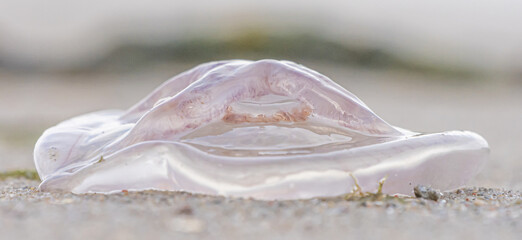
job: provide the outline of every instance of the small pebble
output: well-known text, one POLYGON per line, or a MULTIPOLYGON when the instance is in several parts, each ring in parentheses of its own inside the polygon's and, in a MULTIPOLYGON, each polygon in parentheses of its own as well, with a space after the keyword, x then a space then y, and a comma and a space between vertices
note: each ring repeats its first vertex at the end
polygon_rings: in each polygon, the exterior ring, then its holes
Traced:
POLYGON ((430 199, 428 200, 438 201, 443 195, 440 191, 432 188, 428 186, 420 185, 418 185, 414 187, 414 193, 417 198, 430 199))

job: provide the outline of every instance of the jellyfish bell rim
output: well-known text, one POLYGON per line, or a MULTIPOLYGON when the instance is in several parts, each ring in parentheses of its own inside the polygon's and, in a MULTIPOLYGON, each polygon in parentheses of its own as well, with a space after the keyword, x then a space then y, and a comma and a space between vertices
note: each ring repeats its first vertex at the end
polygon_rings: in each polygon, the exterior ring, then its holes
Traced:
MULTIPOLYGON (((345 194, 353 187, 352 175, 357 178, 363 191, 376 191, 379 181, 386 176, 387 182, 383 188, 383 193, 413 195, 413 186, 420 184, 428 184, 438 188, 450 190, 461 186, 467 182, 482 169, 488 157, 489 147, 485 139, 473 132, 465 131, 451 131, 439 133, 424 134, 402 138, 383 143, 379 146, 385 156, 391 149, 384 145, 402 146, 405 141, 410 145, 426 145, 439 144, 441 151, 424 160, 414 158, 404 161, 385 162, 357 169, 353 171, 334 169, 324 169, 320 171, 314 171, 310 170, 305 173, 290 174, 279 181, 272 180, 273 186, 261 183, 246 187, 238 187, 222 190, 207 188, 206 184, 201 184, 194 189, 178 186, 172 188, 144 187, 124 187, 125 190, 132 191, 158 190, 177 191, 245 198, 253 198, 261 200, 278 200, 307 199, 317 197, 333 197, 345 194), (432 178, 444 179, 449 177, 441 174, 432 174, 433 167, 444 168, 446 173, 459 174, 463 176, 457 181, 437 181, 433 184, 432 178), (310 178, 292 183, 294 191, 281 192, 281 185, 287 184, 285 178, 296 179, 302 175, 310 178), (336 176, 332 179, 323 177, 325 172, 336 176), (294 190, 300 186, 309 188, 313 185, 314 191, 308 189, 294 190), (470 166, 465 168, 460 167, 454 168, 455 164, 470 166), (456 146, 461 149, 448 149, 449 145, 456 146), (421 170, 411 171, 420 166, 421 170), (337 187, 329 189, 332 184, 337 187)), ((262 164, 278 164, 282 160, 272 156, 266 156, 256 160, 256 156, 249 159, 239 158, 228 158, 221 156, 215 156, 187 144, 178 142, 160 141, 149 141, 130 146, 106 157, 107 161, 133 151, 137 148, 144 147, 150 149, 171 145, 187 148, 199 153, 199 157, 192 157, 190 161, 197 161, 201 164, 219 166, 223 168, 262 164)), ((41 183, 40 188, 45 191, 67 190, 77 194, 92 193, 116 193, 121 192, 121 187, 109 188, 100 183, 101 188, 96 188, 96 181, 92 181, 93 175, 87 174, 79 178, 73 173, 62 173, 45 180, 41 183), (75 185, 61 184, 53 185, 55 181, 69 183, 75 181, 75 185), (71 181, 62 181, 70 177, 71 181), (90 181, 84 180, 88 177, 90 181)), ((357 148, 347 149, 344 154, 349 157, 357 156, 379 155, 374 146, 364 146, 357 148)), ((310 161, 310 158, 322 158, 326 154, 317 154, 304 157, 301 161, 310 161)), ((83 171, 97 165, 96 161, 82 168, 83 171)), ((406 149, 400 154, 408 156, 408 151, 418 151, 419 149, 406 149)), ((145 163, 151 159, 141 159, 145 163)), ((133 175, 130 171, 127 175, 133 175)))

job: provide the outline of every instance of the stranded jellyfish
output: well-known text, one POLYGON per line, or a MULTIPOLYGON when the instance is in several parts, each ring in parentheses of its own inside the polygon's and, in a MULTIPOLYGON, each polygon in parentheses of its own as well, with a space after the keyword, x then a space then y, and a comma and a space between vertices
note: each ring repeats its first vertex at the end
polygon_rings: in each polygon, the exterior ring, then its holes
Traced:
POLYGON ((460 187, 478 173, 489 155, 488 143, 477 134, 465 131, 452 131, 430 134, 421 134, 390 125, 375 114, 357 97, 320 73, 292 62, 271 60, 252 61, 232 60, 202 64, 167 81, 127 111, 109 110, 82 115, 63 122, 45 131, 36 144, 34 158, 37 170, 42 180, 41 191, 61 190, 76 193, 110 193, 123 191, 158 190, 176 191, 261 199, 297 199, 346 194, 353 189, 355 176, 363 191, 376 191, 380 179, 387 177, 383 192, 388 193, 412 194, 413 185, 425 184, 444 190, 460 187))

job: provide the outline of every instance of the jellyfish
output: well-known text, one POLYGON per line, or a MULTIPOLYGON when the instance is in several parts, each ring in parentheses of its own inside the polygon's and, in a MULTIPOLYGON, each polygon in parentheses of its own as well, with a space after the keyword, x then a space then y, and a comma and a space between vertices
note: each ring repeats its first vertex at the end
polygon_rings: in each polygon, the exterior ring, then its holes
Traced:
POLYGON ((46 130, 36 143, 34 154, 35 165, 42 182, 39 188, 43 191, 69 191, 75 193, 109 193, 146 190, 181 191, 194 193, 271 200, 300 199, 335 196, 351 192, 356 180, 363 191, 376 191, 380 179, 387 178, 382 190, 386 193, 412 195, 414 185, 422 184, 445 190, 456 188, 465 184, 481 170, 489 155, 489 145, 480 135, 467 131, 450 131, 438 133, 419 133, 390 125, 378 116, 356 96, 320 73, 291 61, 265 60, 254 61, 240 60, 228 60, 202 64, 170 79, 128 110, 108 110, 85 114, 62 122, 46 130))

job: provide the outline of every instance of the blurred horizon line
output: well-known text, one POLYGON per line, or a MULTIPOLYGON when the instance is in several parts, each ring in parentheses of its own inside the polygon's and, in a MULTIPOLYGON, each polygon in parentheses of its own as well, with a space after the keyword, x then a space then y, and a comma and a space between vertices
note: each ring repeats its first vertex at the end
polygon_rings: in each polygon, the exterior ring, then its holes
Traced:
POLYGON ((130 62, 137 66, 159 58, 169 60, 193 59, 198 61, 213 60, 217 58, 278 57, 293 60, 302 58, 371 67, 387 67, 422 70, 430 69, 436 72, 466 72, 476 74, 498 74, 522 76, 522 30, 517 23, 522 22, 522 2, 515 0, 484 1, 450 0, 431 1, 403 0, 384 2, 375 0, 355 1, 330 0, 316 1, 277 1, 273 0, 257 1, 218 0, 209 2, 154 0, 145 2, 111 1, 94 0, 89 2, 70 0, 30 1, 0 0, 0 68, 24 71, 74 71, 99 68, 104 65, 119 65, 124 69, 130 69, 130 62), (260 49, 241 49, 245 46, 232 46, 238 38, 242 44, 260 49), (298 36, 308 37, 299 44, 298 36), (273 49, 278 49, 283 52, 275 53, 273 49), (198 55, 183 55, 179 53, 198 55))

